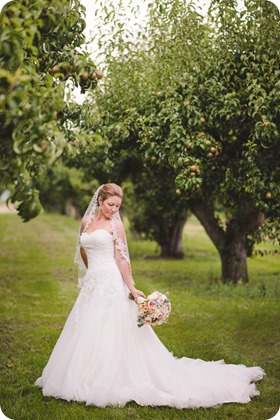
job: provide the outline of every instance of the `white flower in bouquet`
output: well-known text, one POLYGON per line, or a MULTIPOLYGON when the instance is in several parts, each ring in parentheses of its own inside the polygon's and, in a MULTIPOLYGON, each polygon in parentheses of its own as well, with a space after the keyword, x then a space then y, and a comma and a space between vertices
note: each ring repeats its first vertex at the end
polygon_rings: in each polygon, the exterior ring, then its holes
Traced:
POLYGON ((157 291, 154 292, 148 296, 148 299, 156 299, 160 296, 164 296, 164 295, 157 291))
MULTIPOLYGON (((167 296, 169 294, 163 294, 157 291, 155 291, 146 298, 140 297, 137 300, 137 321, 138 327, 145 325, 160 325, 166 322, 170 314, 171 310, 171 303, 167 296)), ((133 299, 133 296, 130 295, 129 297, 133 299)))

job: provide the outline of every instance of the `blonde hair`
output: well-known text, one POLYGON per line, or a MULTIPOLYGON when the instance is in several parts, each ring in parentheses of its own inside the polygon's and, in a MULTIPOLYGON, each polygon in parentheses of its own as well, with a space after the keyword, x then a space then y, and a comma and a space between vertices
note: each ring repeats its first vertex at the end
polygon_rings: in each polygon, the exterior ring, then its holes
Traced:
POLYGON ((109 183, 105 184, 100 188, 99 193, 98 195, 101 197, 102 201, 103 201, 109 198, 109 197, 116 196, 120 197, 122 200, 123 196, 123 192, 122 188, 118 185, 113 183, 109 183))

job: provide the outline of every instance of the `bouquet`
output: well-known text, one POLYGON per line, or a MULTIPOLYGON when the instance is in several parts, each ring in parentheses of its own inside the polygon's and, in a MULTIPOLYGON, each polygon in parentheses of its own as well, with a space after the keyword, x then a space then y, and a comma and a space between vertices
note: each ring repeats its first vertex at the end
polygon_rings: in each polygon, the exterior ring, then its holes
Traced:
MULTIPOLYGON (((137 301, 137 321, 138 327, 145 325, 160 325, 166 322, 170 314, 171 310, 171 303, 167 296, 169 294, 163 294, 157 291, 155 291, 146 298, 146 299, 140 296, 137 301)), ((128 297, 133 300, 132 293, 128 297)))

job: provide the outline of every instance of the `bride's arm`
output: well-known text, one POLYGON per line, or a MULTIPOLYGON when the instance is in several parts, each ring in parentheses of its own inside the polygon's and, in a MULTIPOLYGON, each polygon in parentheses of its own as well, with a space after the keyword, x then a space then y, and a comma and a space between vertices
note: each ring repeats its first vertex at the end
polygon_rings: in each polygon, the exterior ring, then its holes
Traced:
POLYGON ((123 279, 132 295, 133 295, 135 302, 139 296, 146 297, 144 293, 136 288, 132 277, 130 264, 124 259, 120 256, 118 252, 117 252, 115 257, 116 261, 116 262, 121 273, 123 279))
POLYGON ((124 229, 122 223, 118 223, 116 227, 115 236, 115 259, 118 267, 121 273, 123 279, 132 295, 133 295, 135 302, 139 296, 146 297, 144 293, 136 288, 132 276, 131 268, 129 260, 125 255, 128 255, 125 243, 125 238, 124 229))
POLYGON ((83 261, 86 267, 87 268, 88 268, 88 264, 87 255, 85 251, 81 246, 80 248, 80 253, 83 261))

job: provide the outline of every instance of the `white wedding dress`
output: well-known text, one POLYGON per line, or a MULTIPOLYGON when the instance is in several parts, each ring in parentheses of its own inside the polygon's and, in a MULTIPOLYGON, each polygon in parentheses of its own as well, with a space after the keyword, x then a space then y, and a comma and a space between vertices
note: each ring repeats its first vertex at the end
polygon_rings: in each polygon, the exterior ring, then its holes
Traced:
POLYGON ((114 257, 114 238, 107 230, 99 229, 89 233, 82 233, 81 244, 88 254, 88 269, 79 295, 69 316, 42 375, 35 384, 41 387, 44 395, 69 400, 74 400, 103 407, 109 405, 123 405, 130 401, 134 401, 138 404, 155 406, 164 405, 180 408, 208 407, 231 402, 247 403, 254 396, 259 394, 254 383, 262 378, 265 372, 259 367, 247 367, 243 365, 225 364, 223 360, 211 362, 186 358, 177 359, 164 346, 150 326, 137 327, 136 304, 128 298, 128 290, 123 281, 114 257))

